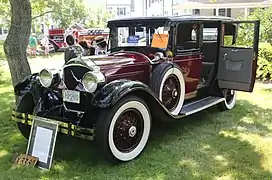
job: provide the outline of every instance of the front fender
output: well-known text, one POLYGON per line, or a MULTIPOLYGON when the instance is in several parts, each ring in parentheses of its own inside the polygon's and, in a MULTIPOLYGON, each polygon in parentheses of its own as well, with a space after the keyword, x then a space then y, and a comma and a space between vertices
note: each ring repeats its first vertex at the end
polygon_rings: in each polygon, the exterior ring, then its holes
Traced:
MULTIPOLYGON (((100 108, 106 108, 111 106, 115 104, 123 97, 129 93, 136 90, 142 90, 147 92, 150 94, 152 93, 149 87, 146 85, 142 83, 137 81, 123 80, 116 80, 107 84, 96 92, 93 99, 93 105, 100 108)), ((153 93, 152 96, 154 96, 153 93)))
POLYGON ((38 74, 36 73, 37 74, 33 74, 28 76, 23 80, 15 85, 14 90, 14 92, 16 96, 20 96, 26 94, 28 92, 32 91, 33 87, 33 86, 38 80, 37 78, 38 74))
POLYGON ((185 115, 172 115, 162 103, 151 89, 146 85, 142 83, 137 81, 123 80, 117 80, 109 83, 96 92, 93 99, 92 104, 94 106, 100 108, 108 108, 114 105, 122 98, 128 94, 132 94, 133 92, 146 100, 147 104, 152 108, 154 114, 153 115, 163 120, 164 121, 171 121, 174 119, 179 119, 185 115))
POLYGON ((42 92, 42 87, 37 77, 38 77, 38 72, 27 77, 23 80, 17 84, 15 85, 14 89, 14 93, 16 97, 17 101, 17 103, 16 105, 18 106, 22 100, 26 95, 31 94, 33 98, 34 103, 36 104, 39 100, 41 96, 42 92))

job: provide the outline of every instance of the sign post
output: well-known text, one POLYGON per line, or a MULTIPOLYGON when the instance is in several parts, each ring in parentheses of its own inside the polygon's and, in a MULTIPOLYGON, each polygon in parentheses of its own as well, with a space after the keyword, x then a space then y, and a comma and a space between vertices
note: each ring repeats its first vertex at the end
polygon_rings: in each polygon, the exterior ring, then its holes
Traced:
POLYGON ((30 156, 37 157, 38 159, 37 166, 40 168, 49 170, 51 167, 54 151, 56 140, 58 129, 58 123, 42 118, 36 117, 38 118, 33 119, 33 123, 31 129, 30 135, 28 143, 27 152, 26 154, 30 156))

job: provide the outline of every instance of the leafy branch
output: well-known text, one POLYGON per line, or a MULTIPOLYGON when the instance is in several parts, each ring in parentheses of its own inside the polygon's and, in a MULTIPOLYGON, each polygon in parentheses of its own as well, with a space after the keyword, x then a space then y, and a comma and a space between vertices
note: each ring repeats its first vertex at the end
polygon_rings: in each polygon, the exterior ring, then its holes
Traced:
POLYGON ((51 11, 47 11, 40 14, 36 16, 32 17, 32 20, 34 20, 47 14, 54 12, 53 10, 49 10, 51 11))

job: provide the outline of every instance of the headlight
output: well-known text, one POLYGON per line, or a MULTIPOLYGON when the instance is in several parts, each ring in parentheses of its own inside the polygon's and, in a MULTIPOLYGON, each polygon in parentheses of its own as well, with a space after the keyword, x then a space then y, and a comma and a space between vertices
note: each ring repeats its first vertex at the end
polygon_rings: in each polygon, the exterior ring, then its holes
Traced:
POLYGON ((105 78, 103 74, 99 71, 94 71, 90 72, 87 72, 83 77, 82 82, 85 90, 91 93, 95 91, 97 88, 97 84, 100 82, 105 82, 105 78))
POLYGON ((46 87, 50 87, 52 83, 53 79, 53 74, 49 71, 45 69, 44 68, 41 72, 40 70, 39 76, 39 80, 42 85, 42 86, 46 87))

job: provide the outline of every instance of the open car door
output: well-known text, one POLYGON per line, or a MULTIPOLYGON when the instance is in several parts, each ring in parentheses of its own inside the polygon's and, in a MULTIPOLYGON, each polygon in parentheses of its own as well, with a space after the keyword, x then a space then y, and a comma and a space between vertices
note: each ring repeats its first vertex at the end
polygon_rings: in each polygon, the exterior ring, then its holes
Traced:
POLYGON ((222 41, 219 54, 218 69, 217 77, 220 88, 224 89, 228 89, 241 91, 252 92, 254 87, 256 75, 258 53, 259 31, 260 21, 233 21, 231 22, 226 22, 222 23, 222 41))

